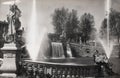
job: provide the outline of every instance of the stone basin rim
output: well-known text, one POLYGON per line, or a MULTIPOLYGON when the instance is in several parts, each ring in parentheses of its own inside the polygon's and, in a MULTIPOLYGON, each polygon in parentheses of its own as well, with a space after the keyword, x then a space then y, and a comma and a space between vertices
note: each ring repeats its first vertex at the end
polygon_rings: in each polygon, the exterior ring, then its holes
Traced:
POLYGON ((52 65, 65 66, 98 66, 94 63, 95 64, 83 64, 71 63, 58 63, 52 62, 42 61, 38 61, 28 60, 24 60, 24 62, 32 63, 43 64, 44 66, 44 64, 48 65, 52 65))

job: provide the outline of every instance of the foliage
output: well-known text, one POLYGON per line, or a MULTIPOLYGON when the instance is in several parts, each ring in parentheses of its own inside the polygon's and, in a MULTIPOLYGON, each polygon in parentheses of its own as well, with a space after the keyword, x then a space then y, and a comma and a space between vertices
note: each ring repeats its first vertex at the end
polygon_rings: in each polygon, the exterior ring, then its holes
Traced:
POLYGON ((95 25, 94 21, 94 17, 89 13, 85 13, 81 16, 80 23, 80 24, 82 32, 82 41, 85 43, 87 43, 85 42, 91 38, 92 31, 96 29, 94 29, 94 23, 95 25))
POLYGON ((68 9, 65 9, 64 7, 60 9, 59 8, 55 9, 54 13, 52 17, 53 22, 52 20, 52 22, 54 26, 55 32, 55 33, 62 34, 62 32, 65 27, 68 20, 69 12, 68 14, 68 9))
POLYGON ((77 14, 77 10, 72 9, 72 11, 70 11, 67 9, 65 9, 64 7, 60 9, 59 8, 55 9, 52 20, 54 21, 52 22, 55 29, 55 33, 60 34, 60 37, 64 37, 67 41, 70 41, 79 42, 80 37, 82 37, 83 42, 87 43, 86 42, 86 41, 92 38, 93 40, 94 36, 93 38, 94 35, 90 35, 94 33, 92 32, 95 31, 94 26, 94 17, 89 13, 85 13, 82 15, 80 21, 78 18, 77 14))
POLYGON ((70 39, 70 40, 75 38, 75 35, 78 33, 76 29, 78 28, 79 22, 77 15, 77 11, 73 9, 72 12, 69 13, 69 18, 66 26, 65 29, 66 36, 67 40, 70 39))
POLYGON ((107 36, 107 19, 105 18, 102 22, 102 24, 100 30, 100 38, 103 38, 101 39, 107 38, 106 34, 107 36))
MULTIPOLYGON (((112 38, 113 39, 117 39, 119 47, 119 58, 120 56, 120 40, 119 42, 120 38, 120 12, 117 11, 113 9, 112 8, 109 16, 111 18, 109 19, 110 23, 109 26, 109 30, 110 40, 112 38)), ((107 19, 104 19, 102 24, 101 31, 101 37, 103 38, 107 35, 105 34, 107 31, 107 26, 106 22, 107 24, 107 19), (106 35, 103 35, 104 34, 106 35)))
POLYGON ((119 12, 115 10, 111 9, 110 18, 110 29, 111 35, 116 36, 118 38, 118 42, 119 42, 120 34, 120 12, 119 12))
POLYGON ((53 22, 52 22, 54 26, 55 29, 55 33, 59 34, 67 40, 70 40, 75 38, 75 34, 77 33, 76 29, 78 28, 79 21, 77 15, 77 11, 73 9, 71 10, 73 11, 69 12, 68 9, 65 9, 64 7, 60 9, 58 8, 54 11, 53 18, 53 22))
MULTIPOLYGON (((119 42, 120 32, 120 12, 117 11, 113 9, 112 8, 109 16, 110 17, 109 22, 110 20, 109 28, 109 32, 110 38, 114 38, 112 37, 117 38, 118 42, 119 42)), ((107 19, 105 18, 102 23, 101 30, 100 29, 101 37, 102 38, 106 38, 107 28, 107 19)))

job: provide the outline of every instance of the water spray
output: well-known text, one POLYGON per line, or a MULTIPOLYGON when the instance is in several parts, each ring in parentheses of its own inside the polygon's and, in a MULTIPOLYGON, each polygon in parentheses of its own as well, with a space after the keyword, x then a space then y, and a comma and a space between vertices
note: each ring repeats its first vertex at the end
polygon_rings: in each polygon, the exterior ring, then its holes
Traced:
MULTIPOLYGON (((105 52, 108 59, 110 58, 111 54, 113 49, 114 43, 110 41, 110 35, 109 31, 110 33, 109 29, 110 30, 109 26, 110 28, 110 19, 109 21, 110 17, 110 13, 111 5, 111 0, 106 0, 106 5, 107 3, 106 8, 106 12, 107 26, 107 37, 103 39, 102 39, 98 36, 97 35, 97 40, 100 42, 105 52), (106 38, 107 38, 107 39, 106 40, 106 38)), ((101 32, 97 32, 99 33, 101 32)), ((100 34, 98 34, 98 35, 99 35, 100 34)))
MULTIPOLYGON (((110 32, 109 34, 110 27, 109 29, 110 25, 110 19, 109 21, 110 17, 110 13, 111 5, 111 0, 107 0, 106 10, 107 14, 106 13, 107 21, 107 44, 108 48, 107 49, 109 50, 107 50, 109 54, 110 50, 110 45, 111 47, 110 42, 110 32)), ((109 58, 111 54, 108 56, 107 57, 109 58)))
POLYGON ((39 48, 35 46, 36 36, 36 30, 37 32, 36 28, 37 26, 37 22, 36 18, 37 20, 36 15, 36 0, 33 0, 32 8, 31 19, 30 17, 29 28, 28 26, 27 30, 26 34, 27 32, 26 37, 26 46, 31 58, 31 59, 35 60, 35 57, 38 57, 34 54, 37 54, 35 53, 36 51, 35 47, 37 48, 39 48))
MULTIPOLYGON (((41 27, 41 30, 39 27, 41 26, 38 25, 37 16, 36 4, 36 0, 33 0, 32 9, 31 17, 30 20, 28 28, 27 26, 26 39, 26 47, 30 56, 31 60, 37 60, 38 55, 40 51, 40 48, 42 51, 41 47, 43 46, 41 46, 43 42, 43 38, 44 38, 47 32, 46 28, 45 27, 41 27)), ((43 56, 43 53, 41 53, 41 56, 43 56)))

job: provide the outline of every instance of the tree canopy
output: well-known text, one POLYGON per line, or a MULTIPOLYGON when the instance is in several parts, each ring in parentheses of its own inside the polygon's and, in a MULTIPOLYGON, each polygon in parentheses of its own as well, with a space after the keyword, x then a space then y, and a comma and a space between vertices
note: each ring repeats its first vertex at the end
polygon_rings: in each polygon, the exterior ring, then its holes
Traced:
POLYGON ((55 33, 62 34, 62 32, 65 27, 68 20, 69 12, 68 14, 68 9, 65 9, 64 7, 60 9, 59 8, 55 9, 54 13, 52 17, 53 22, 52 20, 52 22, 54 26, 55 32, 55 33))
MULTIPOLYGON (((119 43, 120 33, 120 12, 117 11, 113 9, 112 8, 109 16, 110 19, 108 20, 110 21, 109 24, 109 31, 110 39, 117 38, 117 39, 119 43)), ((102 23, 101 30, 100 29, 101 37, 102 38, 106 38, 107 28, 107 19, 105 18, 102 23)))
POLYGON ((85 42, 91 38, 92 31, 95 30, 94 25, 95 25, 94 18, 90 13, 85 13, 81 16, 80 20, 80 24, 82 32, 82 38, 83 42, 87 43, 85 42))
POLYGON ((55 9, 54 13, 52 17, 52 23, 54 27, 55 31, 55 33, 60 34, 60 36, 64 37, 68 42, 68 40, 72 41, 72 40, 76 42, 76 41, 79 42, 79 37, 81 37, 83 42, 85 42, 91 38, 92 31, 96 30, 94 28, 94 23, 95 25, 94 20, 93 14, 92 16, 90 13, 85 13, 81 16, 80 20, 77 14, 77 10, 72 9, 70 12, 69 9, 67 9, 63 7, 64 8, 59 8, 55 9))
MULTIPOLYGON (((111 9, 109 17, 109 32, 110 40, 117 39, 117 40, 119 47, 119 58, 120 56, 120 40, 119 42, 120 38, 120 12, 115 10, 116 9, 111 9)), ((107 19, 105 18, 102 23, 100 34, 101 34, 101 38, 106 38, 107 26, 107 19)))
POLYGON ((65 30, 67 40, 68 39, 73 39, 73 36, 75 39, 75 34, 77 33, 76 29, 78 28, 79 22, 77 15, 77 11, 73 9, 72 12, 69 13, 69 15, 68 22, 67 22, 65 30))
POLYGON ((53 16, 53 22, 52 22, 54 26, 55 30, 55 33, 57 33, 61 35, 67 39, 65 40, 73 39, 71 38, 76 37, 74 36, 76 32, 77 31, 75 31, 78 26, 79 22, 77 15, 77 11, 73 9, 72 10, 70 13, 69 10, 64 8, 64 7, 60 9, 59 8, 55 9, 53 16))

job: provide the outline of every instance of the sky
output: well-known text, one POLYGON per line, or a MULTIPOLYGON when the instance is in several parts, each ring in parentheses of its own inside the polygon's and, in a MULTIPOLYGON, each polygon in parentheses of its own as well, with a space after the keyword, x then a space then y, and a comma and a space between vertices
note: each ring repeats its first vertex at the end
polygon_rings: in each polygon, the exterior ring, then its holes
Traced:
POLYGON ((118 10, 116 11, 120 11, 120 0, 112 0, 112 8, 118 10))
MULTIPOLYGON (((61 8, 64 7, 69 9, 70 12, 73 9, 77 10, 78 16, 80 19, 80 16, 84 14, 85 12, 90 13, 94 16, 95 22, 95 27, 99 29, 99 28, 101 25, 102 20, 105 18, 105 1, 107 0, 36 0, 37 2, 36 6, 37 12, 36 11, 37 15, 37 19, 39 27, 40 28, 44 27, 48 29, 47 30, 48 32, 52 32, 54 31, 52 23, 52 14, 53 14, 55 9, 57 8, 61 8)), ((26 28, 29 27, 31 13, 32 11, 32 1, 34 0, 21 0, 21 3, 18 4, 18 6, 22 12, 22 17, 21 15, 20 19, 22 23, 22 26, 26 28)), ((8 1, 12 1, 10 0, 0 0, 0 19, 1 21, 6 20, 6 16, 9 12, 9 5, 3 5, 2 2, 8 1)), ((120 11, 120 0, 112 0, 112 8, 116 9, 116 10, 120 11)))

